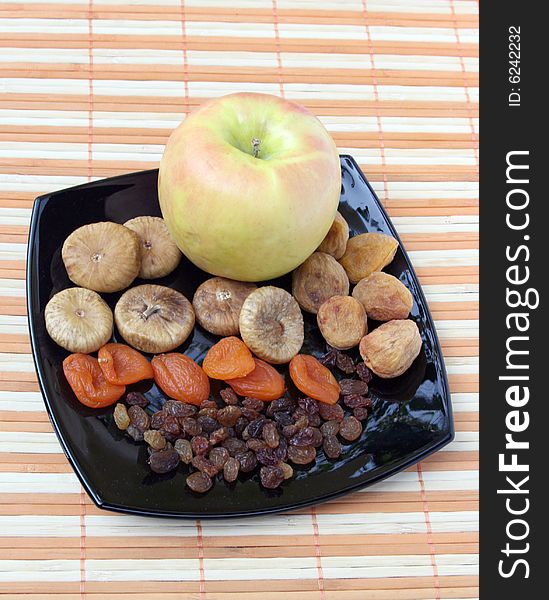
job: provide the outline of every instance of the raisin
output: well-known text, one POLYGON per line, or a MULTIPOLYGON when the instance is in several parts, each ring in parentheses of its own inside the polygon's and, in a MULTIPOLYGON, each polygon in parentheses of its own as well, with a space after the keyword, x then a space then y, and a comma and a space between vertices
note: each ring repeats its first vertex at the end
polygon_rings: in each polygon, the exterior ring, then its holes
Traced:
POLYGON ((279 444, 274 450, 275 453, 279 460, 284 461, 286 460, 287 456, 288 443, 287 442, 285 438, 281 438, 279 444))
POLYGON ((194 436, 191 440, 191 445, 194 455, 205 455, 209 448, 209 444, 208 440, 204 437, 200 435, 194 436))
POLYGON ((360 406, 362 407, 357 407, 353 409, 353 416, 357 419, 361 421, 365 420, 368 418, 369 412, 367 407, 364 407, 360 406))
POLYGON ((260 479, 261 483, 265 488, 270 489, 274 489, 280 486, 284 479, 284 472, 281 467, 277 466, 263 466, 260 470, 260 479))
POLYGON ((265 403, 261 400, 255 398, 245 397, 242 402, 242 407, 259 412, 262 412, 265 408, 265 403))
POLYGON ((319 360, 319 362, 328 368, 332 368, 336 366, 337 353, 334 349, 330 348, 319 360))
POLYGON ((287 425, 282 428, 282 433, 285 438, 289 438, 296 434, 299 430, 299 428, 294 424, 289 424, 291 425, 287 425))
POLYGON ((298 401, 298 405, 308 416, 316 414, 319 412, 318 402, 312 398, 306 397, 307 398, 302 398, 298 401))
POLYGON ((166 473, 175 469, 178 465, 180 460, 179 453, 173 448, 166 449, 155 452, 149 457, 149 464, 152 471, 156 473, 166 473))
POLYGON ((228 406, 224 408, 219 410, 217 414, 217 419, 221 425, 231 427, 235 425, 238 420, 242 415, 242 410, 237 406, 228 406))
POLYGON ((244 473, 250 472, 254 470, 257 465, 257 460, 256 456, 254 452, 248 450, 244 452, 236 454, 235 457, 239 462, 240 466, 240 470, 244 473))
POLYGON ((174 417, 181 418, 189 417, 193 415, 197 412, 197 407, 194 405, 175 400, 167 400, 163 406, 163 410, 168 414, 174 417))
POLYGON ((274 422, 267 422, 264 426, 262 432, 262 436, 265 441, 270 448, 276 448, 279 443, 279 435, 278 431, 274 422))
POLYGON ((287 463, 281 461, 277 466, 281 468, 283 475, 284 480, 290 479, 293 475, 293 468, 287 463))
POLYGON ((191 437, 201 434, 203 429, 200 422, 192 417, 186 417, 179 421, 185 434, 191 437))
POLYGON ((149 403, 146 397, 142 394, 138 392, 129 392, 125 399, 126 403, 131 406, 138 406, 144 409, 149 403))
POLYGON ((363 429, 361 423, 353 416, 346 416, 341 423, 339 433, 341 437, 348 441, 353 441, 360 437, 363 429))
POLYGON ((264 465, 273 466, 277 464, 280 460, 276 453, 274 449, 266 447, 261 447, 256 452, 257 461, 264 465))
POLYGON ((226 448, 230 455, 230 456, 234 457, 236 454, 245 452, 247 448, 246 444, 243 440, 236 438, 229 438, 222 442, 222 447, 226 448))
POLYGON ((235 435, 240 436, 241 436, 244 430, 247 426, 249 422, 245 417, 240 417, 237 421, 234 426, 235 435))
POLYGON ((192 461, 193 453, 191 444, 189 440, 181 439, 177 439, 174 444, 174 448, 178 453, 180 457, 181 462, 188 464, 192 461))
POLYGON ((226 405, 237 405, 239 401, 238 397, 232 388, 224 388, 226 389, 220 390, 220 394, 221 398, 226 405))
MULTIPOLYGON (((295 424, 296 426, 299 430, 304 428, 308 426, 309 424, 309 417, 306 415, 301 415, 296 419, 295 424)), ((295 419, 296 415, 294 412, 294 417, 295 419)))
POLYGON ((210 450, 208 457, 211 462, 217 467, 218 471, 222 470, 225 464, 230 456, 228 450, 222 447, 215 447, 210 450))
POLYGON ((260 412, 250 408, 244 407, 242 409, 242 415, 248 419, 248 420, 252 421, 262 417, 261 413, 260 412))
POLYGON ((200 403, 199 407, 200 409, 213 408, 217 409, 217 404, 214 399, 207 398, 200 403))
POLYGON ((371 407, 372 403, 371 399, 361 395, 353 394, 352 395, 344 396, 343 401, 346 406, 351 409, 359 407, 367 407, 365 408, 371 407))
POLYGON ((259 439, 255 438, 251 438, 246 442, 247 448, 255 452, 261 448, 265 448, 267 446, 264 440, 259 439))
POLYGON ((192 466, 211 477, 215 477, 219 470, 215 464, 207 458, 201 455, 195 456, 192 460, 192 466))
POLYGON ((308 417, 309 421, 309 425, 313 427, 319 427, 323 421, 318 413, 316 414, 311 415, 308 417))
POLYGON ((360 379, 366 383, 370 382, 373 376, 372 372, 371 371, 366 365, 364 362, 362 362, 358 364, 356 368, 356 372, 360 379))
POLYGON ((295 464, 305 465, 313 461, 316 457, 316 449, 312 446, 304 446, 300 447, 292 446, 288 446, 288 459, 295 464))
POLYGON ((284 396, 280 398, 272 401, 269 404, 266 412, 267 416, 271 418, 275 412, 282 411, 290 411, 295 408, 296 403, 293 399, 287 396, 284 396))
POLYGON ((226 462, 223 468, 223 476, 226 482, 233 482, 237 479, 240 468, 240 464, 238 460, 234 457, 230 457, 226 462))
POLYGON ((346 374, 351 374, 355 371, 355 367, 353 359, 348 355, 341 352, 338 352, 336 356, 336 365, 339 370, 346 374))
POLYGON ((315 428, 317 427, 312 427, 313 434, 313 438, 311 444, 312 445, 316 448, 320 447, 322 444, 323 440, 323 436, 320 430, 321 429, 315 428))
POLYGON ((265 417, 259 417, 249 423, 246 429, 248 433, 249 437, 257 438, 261 436, 263 428, 266 422, 265 417))
POLYGON ((323 445, 323 449, 325 454, 328 458, 335 459, 341 455, 342 449, 341 445, 339 441, 335 435, 328 435, 324 440, 323 445))
POLYGON ((367 394, 368 390, 368 384, 362 380, 348 379, 342 379, 339 383, 342 396, 357 395, 363 395, 367 394))
POLYGON ((326 421, 330 421, 334 420, 339 422, 342 421, 345 415, 343 408, 339 404, 329 405, 324 404, 320 404, 319 409, 320 414, 321 418, 326 421))
POLYGON ((193 491, 199 493, 203 493, 207 491, 212 487, 213 483, 211 478, 207 474, 200 471, 196 471, 188 476, 186 479, 186 483, 189 488, 193 491))
MULTIPOLYGON (((217 420, 209 416, 204 415, 198 417, 196 421, 198 428, 202 431, 209 434, 216 430, 220 426, 217 420)), ((199 430, 198 434, 201 432, 199 430)))
POLYGON ((287 425, 293 424, 293 419, 289 412, 283 411, 277 411, 272 415, 275 421, 279 427, 283 427, 287 425))
POLYGON ((142 432, 146 431, 149 428, 150 420, 148 415, 140 406, 134 405, 128 409, 128 417, 129 415, 131 425, 132 425, 142 432))
POLYGON ((168 415, 166 415, 164 419, 163 424, 159 429, 160 432, 169 439, 170 438, 175 439, 180 436, 181 432, 180 424, 176 418, 168 415))
POLYGON ((163 426, 165 418, 168 416, 166 412, 162 410, 160 410, 152 414, 150 424, 151 428, 155 429, 159 429, 163 426))
POLYGON ((217 408, 209 407, 204 407, 206 408, 201 408, 198 413, 198 417, 204 417, 206 416, 213 419, 217 419, 218 410, 217 408))
POLYGON ((116 426, 121 430, 126 430, 130 424, 131 421, 126 408, 124 404, 118 403, 114 409, 113 415, 116 426))
POLYGON ((148 430, 144 432, 144 440, 149 446, 155 450, 162 450, 166 444, 166 440, 162 434, 157 430, 148 430))
POLYGON ((143 441, 144 438, 143 431, 142 431, 136 427, 134 425, 130 424, 125 431, 134 441, 138 442, 143 441))
POLYGON ((313 427, 305 427, 299 431, 293 436, 289 440, 290 445, 295 446, 308 446, 312 445, 314 437, 313 427))
POLYGON ((215 430, 214 432, 210 433, 209 440, 210 444, 213 446, 218 444, 229 438, 228 428, 222 427, 215 430))
POLYGON ((338 434, 340 426, 340 422, 333 420, 331 421, 325 421, 320 428, 323 437, 334 436, 338 434))

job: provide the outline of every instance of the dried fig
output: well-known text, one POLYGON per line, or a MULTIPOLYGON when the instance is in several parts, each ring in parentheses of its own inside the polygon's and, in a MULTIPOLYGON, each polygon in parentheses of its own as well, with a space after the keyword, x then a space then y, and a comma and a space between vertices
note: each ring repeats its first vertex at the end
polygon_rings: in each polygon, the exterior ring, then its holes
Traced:
POLYGON ((82 226, 71 233, 64 242, 62 249, 62 259, 69 277, 76 285, 99 292, 116 292, 128 287, 137 276, 141 265, 141 258, 139 237, 132 231, 122 225, 111 222, 99 222, 82 226))
POLYGON ((345 253, 339 262, 344 268, 351 282, 356 283, 376 271, 380 271, 392 261, 398 248, 398 243, 396 239, 388 235, 381 233, 373 232, 371 233, 366 233, 355 236, 349 240, 345 253))
POLYGON ((367 333, 367 315, 362 305, 354 298, 350 296, 333 296, 324 302, 320 307, 317 314, 317 322, 321 333, 328 344, 337 349, 342 350, 346 350, 358 345, 363 336, 367 333))
POLYGON ((243 302, 257 287, 254 283, 241 282, 219 277, 214 277, 203 282, 197 289, 193 298, 193 305, 198 323, 211 334, 222 336, 239 335, 239 317, 243 302))
POLYGON ((323 252, 315 252, 292 273, 292 292, 302 309, 316 315, 321 304, 334 295, 348 296, 349 290, 349 280, 344 269, 332 256, 323 252))
POLYGON ((103 299, 95 291, 76 287, 63 290, 52 297, 45 308, 45 318, 46 328, 51 338, 60 346, 73 353, 92 353, 108 342, 112 335, 113 323, 112 311, 103 299))
POLYGON ((316 251, 324 252, 331 255, 336 259, 340 259, 344 255, 349 237, 349 227, 346 221, 339 211, 336 214, 334 221, 328 233, 316 251))
POLYGON ((264 286, 253 291, 245 300, 242 306, 239 320, 240 332, 243 340, 253 353, 265 361, 276 364, 281 364, 290 361, 300 350, 304 340, 304 327, 302 313, 295 299, 285 290, 272 286, 264 286))
POLYGON ((172 238, 163 219, 159 217, 149 216, 139 216, 128 221, 123 225, 138 234, 140 242, 141 262, 139 276, 144 279, 153 279, 163 277, 169 274, 177 267, 181 260, 182 254, 172 238))
POLYGON ((129 289, 124 293, 116 304, 114 314, 116 326, 126 342, 135 348, 142 351, 156 354, 173 350, 184 342, 193 330, 195 320, 193 308, 189 301, 180 293, 168 287, 152 284, 146 284, 129 289))
POLYGON ((366 366, 381 378, 394 378, 405 372, 411 365, 421 350, 422 342, 418 327, 414 321, 406 319, 407 320, 393 320, 383 324, 361 339, 359 349, 366 366))
POLYGON ((406 319, 410 313, 413 305, 413 298, 411 293, 402 282, 392 275, 378 271, 359 281, 351 295, 358 300, 364 307, 368 316, 374 320, 383 321, 406 319))

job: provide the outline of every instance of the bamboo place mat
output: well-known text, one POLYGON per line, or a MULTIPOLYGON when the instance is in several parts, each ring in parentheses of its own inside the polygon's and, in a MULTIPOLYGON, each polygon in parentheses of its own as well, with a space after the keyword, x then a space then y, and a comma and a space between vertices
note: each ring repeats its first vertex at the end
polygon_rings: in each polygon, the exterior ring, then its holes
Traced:
POLYGON ((53 1, 0 0, 0 593, 5 599, 54 600, 173 600, 178 599, 217 600, 431 600, 476 598, 478 550, 478 113, 478 4, 469 0, 135 0, 53 1), (369 178, 405 242, 426 292, 446 356, 457 430, 455 442, 421 464, 368 489, 318 506, 278 515, 237 520, 184 521, 141 518, 100 511, 88 499, 62 453, 44 409, 30 353, 25 304, 25 251, 32 200, 38 195, 94 179, 157 166, 167 137, 186 113, 207 98, 242 90, 269 92, 302 102, 321 118, 343 153, 353 154, 369 178))

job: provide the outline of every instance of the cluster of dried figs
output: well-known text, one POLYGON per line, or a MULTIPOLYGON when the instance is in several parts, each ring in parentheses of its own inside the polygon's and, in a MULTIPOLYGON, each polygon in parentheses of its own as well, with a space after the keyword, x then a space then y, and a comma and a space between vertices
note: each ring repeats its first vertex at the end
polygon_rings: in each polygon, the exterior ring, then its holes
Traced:
MULTIPOLYGON (((232 484, 240 475, 259 471, 260 484, 267 489, 275 489, 294 474, 292 465, 307 465, 313 462, 321 450, 328 459, 339 459, 345 444, 358 440, 363 431, 362 422, 367 419, 372 400, 367 395, 371 371, 362 363, 356 368, 351 357, 331 348, 322 359, 333 367, 339 365, 348 376, 356 372, 357 378, 340 379, 336 401, 330 404, 307 396, 295 399, 285 392, 283 379, 273 367, 275 381, 264 375, 256 376, 255 389, 241 385, 247 375, 242 376, 240 385, 235 385, 237 378, 227 380, 230 386, 221 390, 218 399, 206 398, 197 404, 167 399, 159 411, 147 412, 148 401, 141 393, 128 393, 124 402, 115 405, 114 420, 117 426, 136 442, 144 441, 148 445, 150 469, 159 475, 172 471, 182 464, 187 466, 186 484, 193 492, 204 493, 211 488, 216 477, 232 484), (256 397, 258 390, 265 400, 256 397)), ((203 368, 218 379, 232 374, 230 361, 226 357, 231 354, 239 374, 254 366, 246 363, 248 357, 239 345, 240 339, 228 337, 210 349, 203 368)), ((319 362, 319 368, 328 369, 319 362)))

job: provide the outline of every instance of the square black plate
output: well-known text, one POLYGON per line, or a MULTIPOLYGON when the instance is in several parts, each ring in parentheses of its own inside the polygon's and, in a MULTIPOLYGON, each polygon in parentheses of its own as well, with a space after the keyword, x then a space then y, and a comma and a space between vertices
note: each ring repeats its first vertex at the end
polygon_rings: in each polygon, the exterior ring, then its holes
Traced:
MULTIPOLYGON (((64 239, 76 228, 84 224, 105 220, 121 223, 138 215, 160 215, 157 197, 157 169, 98 181, 38 197, 33 208, 27 262, 28 315, 33 355, 46 407, 62 447, 82 484, 97 506, 112 510, 144 515, 190 517, 221 517, 271 513, 317 503, 377 482, 418 462, 450 442, 454 435, 450 397, 443 358, 435 330, 421 287, 401 243, 395 258, 386 271, 398 277, 412 291, 414 302, 411 318, 418 324, 424 343, 420 354, 406 374, 392 380, 373 379, 370 387, 374 405, 362 436, 356 441, 345 446, 341 458, 335 461, 326 459, 321 451, 312 467, 295 468, 295 476, 273 492, 259 486, 257 474, 242 476, 234 485, 218 480, 210 491, 203 495, 194 494, 185 485, 186 466, 166 475, 154 475, 148 468, 145 444, 135 444, 117 429, 112 418, 112 407, 99 411, 88 409, 77 402, 63 375, 61 362, 67 354, 50 339, 45 329, 44 308, 54 293, 71 286, 61 259, 61 249, 64 239)), ((375 230, 399 237, 374 192, 352 157, 342 156, 342 191, 340 209, 354 234, 375 230)), ((209 276, 184 259, 176 271, 158 283, 174 287, 191 299, 196 286, 209 276)), ((181 349, 199 362, 217 338, 197 327, 181 349)), ((305 352, 320 356, 326 349, 313 315, 305 315, 305 352)), ((155 407, 164 400, 154 384, 147 382, 132 387, 146 393, 155 407)), ((286 275, 273 283, 289 290, 290 278, 286 275)), ((102 295, 113 309, 120 294, 102 295)))

